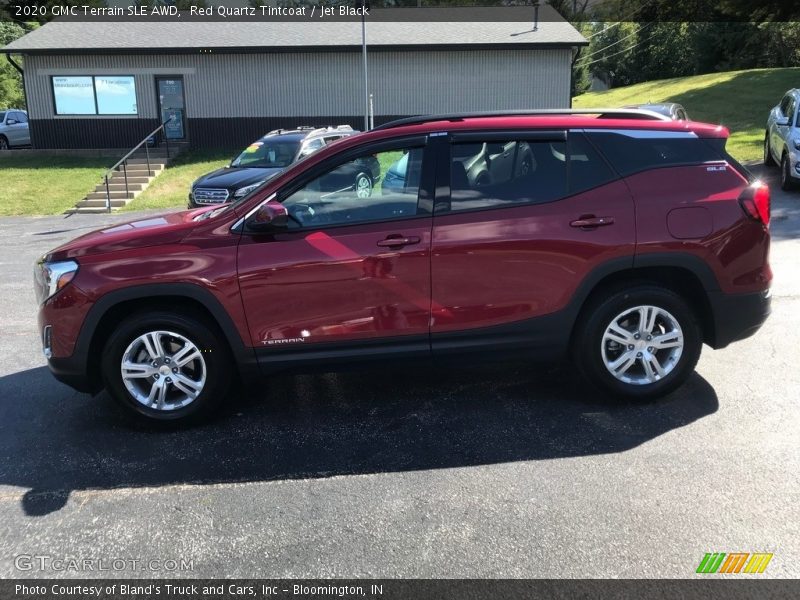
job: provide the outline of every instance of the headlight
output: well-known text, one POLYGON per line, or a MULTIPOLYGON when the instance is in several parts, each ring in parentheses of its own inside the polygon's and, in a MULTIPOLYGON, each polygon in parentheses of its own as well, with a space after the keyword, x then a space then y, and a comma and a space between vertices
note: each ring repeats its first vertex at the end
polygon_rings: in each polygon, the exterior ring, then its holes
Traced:
POLYGON ((40 305, 73 280, 78 270, 78 264, 73 260, 48 263, 42 259, 37 263, 34 276, 37 300, 40 305))
POLYGON ((800 150, 800 138, 796 139, 793 142, 795 149, 800 150))
POLYGON ((234 195, 235 198, 239 198, 244 196, 250 193, 262 185, 265 181, 259 181, 259 182, 237 189, 234 195))

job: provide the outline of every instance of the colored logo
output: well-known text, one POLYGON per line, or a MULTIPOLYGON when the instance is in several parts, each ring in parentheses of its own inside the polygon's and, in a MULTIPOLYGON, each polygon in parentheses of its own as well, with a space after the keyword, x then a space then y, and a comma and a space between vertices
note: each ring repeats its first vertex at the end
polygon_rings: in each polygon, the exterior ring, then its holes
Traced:
POLYGON ((708 574, 718 573, 729 574, 747 573, 750 574, 763 573, 774 555, 770 553, 706 553, 700 563, 696 570, 697 573, 708 574))

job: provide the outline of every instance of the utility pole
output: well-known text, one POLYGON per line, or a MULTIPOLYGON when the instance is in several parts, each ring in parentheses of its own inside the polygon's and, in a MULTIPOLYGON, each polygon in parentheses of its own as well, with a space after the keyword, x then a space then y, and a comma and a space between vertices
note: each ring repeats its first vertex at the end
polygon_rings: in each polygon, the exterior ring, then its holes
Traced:
POLYGON ((367 57, 366 32, 365 18, 366 6, 366 0, 362 0, 362 49, 363 67, 364 89, 364 131, 369 131, 369 93, 368 80, 367 57))

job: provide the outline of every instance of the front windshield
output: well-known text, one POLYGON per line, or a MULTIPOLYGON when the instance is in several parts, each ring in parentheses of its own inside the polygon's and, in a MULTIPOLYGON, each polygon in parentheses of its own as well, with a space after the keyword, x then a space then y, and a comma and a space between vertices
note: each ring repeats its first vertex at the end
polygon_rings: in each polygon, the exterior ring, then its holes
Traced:
POLYGON ((292 141, 258 141, 247 147, 231 164, 232 167, 284 168, 289 166, 293 161, 299 149, 300 143, 292 141))

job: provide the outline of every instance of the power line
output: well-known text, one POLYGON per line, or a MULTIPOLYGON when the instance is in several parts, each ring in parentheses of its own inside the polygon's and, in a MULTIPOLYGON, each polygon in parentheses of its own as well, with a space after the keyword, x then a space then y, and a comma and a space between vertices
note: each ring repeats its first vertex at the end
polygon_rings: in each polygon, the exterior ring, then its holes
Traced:
POLYGON ((589 66, 596 63, 629 51, 654 37, 658 32, 656 31, 646 38, 634 44, 623 50, 590 62, 579 65, 581 66, 589 66))
POLYGON ((585 39, 591 39, 596 36, 606 32, 620 25, 624 22, 628 22, 638 13, 653 0, 643 0, 639 7, 634 10, 625 17, 605 28, 600 31, 593 33, 585 39))
POLYGON ((601 53, 610 48, 632 37, 640 32, 647 27, 646 24, 645 26, 641 26, 633 32, 626 36, 618 40, 599 50, 597 50, 580 58, 578 63, 586 59, 601 53))

